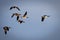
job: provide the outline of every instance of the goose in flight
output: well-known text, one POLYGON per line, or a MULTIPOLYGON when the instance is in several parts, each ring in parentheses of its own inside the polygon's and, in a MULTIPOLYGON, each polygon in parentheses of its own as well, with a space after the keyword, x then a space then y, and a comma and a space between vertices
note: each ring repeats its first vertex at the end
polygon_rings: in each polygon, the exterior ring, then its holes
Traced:
POLYGON ((44 15, 40 18, 43 18, 41 19, 42 23, 47 17, 51 17, 47 15, 44 15))
POLYGON ((19 7, 15 6, 11 6, 10 9, 10 10, 14 8, 18 9, 20 11, 19 7))
POLYGON ((17 16, 17 20, 20 18, 18 17, 22 14, 14 13, 13 13, 11 17, 14 17, 14 15, 17 16))
POLYGON ((9 32, 10 27, 6 26, 3 27, 3 29, 6 36, 7 32, 8 30, 9 32))
POLYGON ((24 15, 21 17, 25 19, 28 18, 27 15, 27 10, 24 15))
POLYGON ((26 23, 22 20, 18 20, 19 23, 21 24, 22 23, 26 23))

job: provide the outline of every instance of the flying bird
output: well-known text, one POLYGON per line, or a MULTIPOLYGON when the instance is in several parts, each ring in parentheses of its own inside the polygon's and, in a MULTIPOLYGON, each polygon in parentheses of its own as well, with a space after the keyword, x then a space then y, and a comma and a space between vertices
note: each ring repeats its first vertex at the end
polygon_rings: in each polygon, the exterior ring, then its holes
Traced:
POLYGON ((47 17, 51 17, 47 15, 43 15, 41 21, 43 22, 47 17))
POLYGON ((19 23, 21 24, 22 23, 26 23, 22 20, 18 20, 19 23))
POLYGON ((10 27, 6 26, 4 27, 3 28, 4 31, 6 36, 7 32, 8 30, 9 32, 10 27))
POLYGON ((14 13, 13 13, 11 17, 14 17, 14 15, 17 16, 17 20, 20 18, 18 17, 22 14, 14 13))
POLYGON ((14 8, 18 9, 20 11, 19 7, 15 6, 11 6, 10 9, 10 10, 14 8))
POLYGON ((27 10, 23 16, 21 17, 26 19, 27 17, 28 19, 27 14, 27 10))

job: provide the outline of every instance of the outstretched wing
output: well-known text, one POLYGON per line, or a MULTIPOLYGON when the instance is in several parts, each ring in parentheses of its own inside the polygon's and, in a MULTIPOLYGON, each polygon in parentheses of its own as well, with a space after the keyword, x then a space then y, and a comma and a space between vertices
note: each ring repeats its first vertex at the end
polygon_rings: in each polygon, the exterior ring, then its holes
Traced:
POLYGON ((14 7, 10 7, 10 11, 12 8, 14 7))
POLYGON ((23 16, 24 18, 27 14, 27 10, 23 16))
POLYGON ((11 6, 13 7, 10 7, 10 10, 14 8, 15 8, 15 6, 11 6))
POLYGON ((9 31, 9 27, 7 27, 7 31, 9 31))
POLYGON ((19 10, 20 11, 19 7, 15 7, 19 10))
POLYGON ((20 22, 21 23, 25 23, 22 19, 20 22))
POLYGON ((19 18, 19 16, 17 16, 17 21, 19 18))
POLYGON ((14 8, 18 9, 20 12, 20 10, 17 6, 14 6, 10 7, 10 10, 14 8))
POLYGON ((43 16, 41 20, 43 22, 45 18, 43 16))
POLYGON ((5 27, 3 27, 4 30, 8 30, 7 29, 6 25, 5 27))
POLYGON ((24 23, 26 22, 22 20, 19 20, 17 21, 21 23, 19 24, 24 23))
POLYGON ((12 14, 12 16, 10 17, 12 17, 16 14, 12 14))
POLYGON ((7 32, 7 31, 4 31, 6 36, 7 32))

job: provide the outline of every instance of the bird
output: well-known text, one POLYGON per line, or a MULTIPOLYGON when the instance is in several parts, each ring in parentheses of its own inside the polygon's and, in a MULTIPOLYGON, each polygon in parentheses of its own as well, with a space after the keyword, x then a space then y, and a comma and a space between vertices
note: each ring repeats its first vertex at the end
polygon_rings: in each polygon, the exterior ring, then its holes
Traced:
POLYGON ((22 23, 26 23, 22 20, 18 20, 19 23, 21 24, 22 23))
POLYGON ((6 36, 7 32, 8 30, 9 32, 10 27, 6 26, 4 26, 3 29, 5 33, 6 36))
POLYGON ((20 18, 18 17, 22 14, 14 13, 13 13, 11 17, 12 18, 15 16, 13 15, 17 16, 17 20, 20 18))
POLYGON ((28 18, 27 15, 27 10, 24 15, 21 17, 25 19, 28 18))
POLYGON ((20 8, 16 6, 12 6, 11 5, 10 10, 14 8, 18 9, 20 12, 20 8))
POLYGON ((43 15, 41 18, 42 23, 47 17, 51 17, 47 15, 43 15))

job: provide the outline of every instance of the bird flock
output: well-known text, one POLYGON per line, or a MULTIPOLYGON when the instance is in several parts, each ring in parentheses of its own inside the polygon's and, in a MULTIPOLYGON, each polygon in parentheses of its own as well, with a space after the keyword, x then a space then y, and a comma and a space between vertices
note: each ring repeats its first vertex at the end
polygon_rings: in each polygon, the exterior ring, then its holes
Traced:
MULTIPOLYGON (((25 19, 30 17, 27 17, 27 10, 22 17, 21 14, 17 13, 13 13, 11 16, 12 19, 15 15, 16 16, 16 20, 21 24, 21 23, 25 23, 25 21, 24 21, 20 19, 19 19, 21 15, 21 18, 25 19)), ((3 29, 6 36, 7 32, 8 30, 9 32, 10 27, 6 26, 3 27, 3 29)), ((15 6, 11 6, 9 10, 16 9, 19 11, 21 10, 19 7, 15 6)), ((41 15, 41 21, 43 22, 46 18, 51 17, 47 15, 43 15, 42 17, 41 15)))

